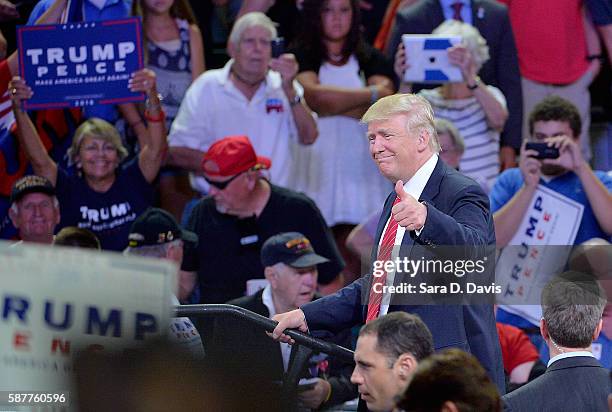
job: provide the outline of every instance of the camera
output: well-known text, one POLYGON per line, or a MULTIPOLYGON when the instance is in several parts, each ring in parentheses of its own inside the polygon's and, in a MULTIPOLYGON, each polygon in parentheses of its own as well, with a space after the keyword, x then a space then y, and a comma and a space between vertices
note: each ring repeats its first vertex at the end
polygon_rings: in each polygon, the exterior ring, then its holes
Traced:
POLYGON ((281 56, 284 52, 285 46, 283 37, 280 37, 273 39, 271 43, 272 53, 272 58, 277 58, 281 56))
POLYGON ((533 150, 537 152, 537 155, 533 156, 536 159, 557 159, 560 155, 558 148, 554 147, 550 147, 547 143, 535 142, 528 142, 525 146, 525 150, 533 150))

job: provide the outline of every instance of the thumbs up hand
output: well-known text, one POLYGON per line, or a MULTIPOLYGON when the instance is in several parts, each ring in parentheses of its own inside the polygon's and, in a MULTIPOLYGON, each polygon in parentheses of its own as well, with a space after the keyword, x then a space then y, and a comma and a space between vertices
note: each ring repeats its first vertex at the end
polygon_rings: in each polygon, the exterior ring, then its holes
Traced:
POLYGON ((427 215, 427 207, 409 194, 404 189, 402 180, 398 180, 395 186, 395 190, 400 200, 397 204, 394 205, 391 212, 393 217, 398 223, 401 226, 406 228, 406 230, 421 230, 425 223, 427 215))

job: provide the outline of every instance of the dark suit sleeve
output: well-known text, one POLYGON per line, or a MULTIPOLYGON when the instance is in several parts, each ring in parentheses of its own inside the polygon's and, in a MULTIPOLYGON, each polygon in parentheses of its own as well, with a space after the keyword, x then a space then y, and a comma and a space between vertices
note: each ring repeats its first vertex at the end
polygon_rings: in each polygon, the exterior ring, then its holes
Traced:
POLYGON ((427 213, 425 224, 418 238, 423 244, 438 246, 462 246, 466 247, 467 256, 474 245, 491 245, 492 227, 488 198, 477 185, 472 185, 464 188, 452 198, 455 199, 448 214, 443 213, 430 203, 426 203, 427 213))
POLYGON ((501 401, 503 409, 504 412, 511 412, 514 410, 511 406, 506 396, 505 396, 503 397, 502 397, 501 401))
POLYGON ((509 17, 505 5, 503 12, 499 13, 499 24, 503 27, 497 32, 501 34, 500 47, 496 54, 495 69, 497 80, 497 86, 503 93, 506 98, 509 116, 507 120, 501 136, 501 146, 510 146, 518 150, 520 148, 522 139, 522 122, 523 118, 522 97, 522 92, 518 60, 518 56, 513 33, 509 17))
POLYGON ((330 332, 335 334, 345 329, 347 329, 359 324, 363 321, 361 296, 364 282, 367 285, 368 276, 364 276, 333 294, 309 303, 301 307, 305 315, 308 326, 311 332, 321 330, 330 332))

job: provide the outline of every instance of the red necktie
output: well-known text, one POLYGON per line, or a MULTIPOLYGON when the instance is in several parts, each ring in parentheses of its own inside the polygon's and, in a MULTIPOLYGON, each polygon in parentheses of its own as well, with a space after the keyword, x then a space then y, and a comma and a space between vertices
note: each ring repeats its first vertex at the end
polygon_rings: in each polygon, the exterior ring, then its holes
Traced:
MULTIPOLYGON (((377 256, 377 260, 384 262, 390 260, 396 237, 398 226, 398 222, 391 216, 388 224, 383 236, 377 256)), ((375 290, 375 285, 386 285, 387 274, 385 271, 381 277, 374 277, 369 295, 368 308, 366 318, 366 323, 377 318, 379 314, 383 295, 383 293, 376 293, 375 290)), ((400 202, 400 198, 396 197, 393 206, 400 202)), ((381 291, 381 288, 376 288, 380 291, 381 291)))
POLYGON ((457 2, 450 5, 453 9, 454 10, 452 19, 462 22, 463 22, 463 20, 461 16, 461 10, 463 6, 463 3, 459 2, 457 2))

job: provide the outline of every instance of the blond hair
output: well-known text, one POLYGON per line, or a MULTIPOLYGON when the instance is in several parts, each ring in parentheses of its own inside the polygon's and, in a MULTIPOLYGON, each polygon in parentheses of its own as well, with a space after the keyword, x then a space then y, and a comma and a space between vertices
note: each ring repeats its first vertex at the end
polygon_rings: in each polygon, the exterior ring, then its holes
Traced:
POLYGON ((430 104, 426 99, 419 95, 411 94, 396 94, 382 98, 372 105, 362 117, 361 122, 368 124, 374 121, 388 120, 397 115, 402 115, 406 116, 406 130, 410 132, 416 132, 425 131, 429 136, 429 147, 435 153, 439 153, 440 147, 434 125, 434 115, 433 110, 430 104))
POLYGON ((83 140, 86 136, 112 143, 116 148, 120 161, 126 158, 128 154, 127 149, 123 146, 120 135, 113 125, 104 120, 97 118, 92 118, 87 120, 78 127, 74 134, 71 146, 68 151, 68 155, 71 162, 76 163, 75 159, 78 155, 83 140))

